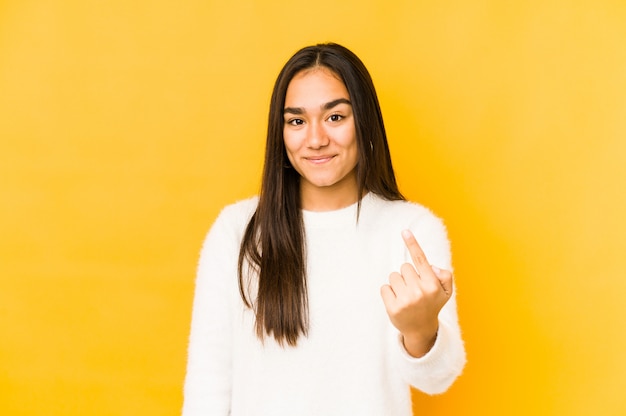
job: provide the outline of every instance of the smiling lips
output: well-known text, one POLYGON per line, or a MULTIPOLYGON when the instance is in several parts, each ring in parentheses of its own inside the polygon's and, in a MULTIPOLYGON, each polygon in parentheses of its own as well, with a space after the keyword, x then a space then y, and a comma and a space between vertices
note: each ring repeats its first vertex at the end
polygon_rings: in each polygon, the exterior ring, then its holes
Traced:
POLYGON ((334 158, 334 155, 322 155, 324 156, 319 156, 305 157, 305 160, 317 165, 326 163, 334 158))

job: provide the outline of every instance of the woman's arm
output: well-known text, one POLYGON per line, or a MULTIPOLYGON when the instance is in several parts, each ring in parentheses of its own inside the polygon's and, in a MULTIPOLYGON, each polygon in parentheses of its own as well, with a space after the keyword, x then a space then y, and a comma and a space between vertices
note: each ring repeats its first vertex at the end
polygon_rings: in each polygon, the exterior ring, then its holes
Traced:
POLYGON ((390 276, 390 284, 380 289, 392 322, 400 332, 396 357, 397 368, 409 384, 429 394, 441 393, 447 390, 461 372, 465 364, 465 352, 458 322, 455 293, 451 270, 450 250, 446 232, 442 222, 435 217, 430 215, 412 227, 417 239, 411 233, 407 233, 404 238, 410 260, 402 266, 401 271, 390 276), (417 241, 422 242, 423 251, 417 241))
POLYGON ((183 416, 220 415, 227 416, 230 412, 232 369, 231 345, 232 341, 232 310, 233 290, 236 290, 237 278, 236 271, 238 248, 234 227, 230 227, 222 212, 211 229, 204 243, 200 257, 197 274, 188 351, 188 359, 184 390, 183 416))

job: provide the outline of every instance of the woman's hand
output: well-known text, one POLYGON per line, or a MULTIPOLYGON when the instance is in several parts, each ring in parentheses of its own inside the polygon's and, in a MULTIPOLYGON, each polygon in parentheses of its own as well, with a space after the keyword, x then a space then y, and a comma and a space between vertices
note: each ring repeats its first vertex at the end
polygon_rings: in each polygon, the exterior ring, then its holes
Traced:
POLYGON ((438 329, 438 314, 443 306, 452 295, 453 283, 452 273, 430 265, 411 231, 405 230, 402 235, 414 264, 406 263, 402 265, 400 273, 396 272, 391 273, 389 277, 389 284, 381 286, 381 295, 392 324, 400 331, 403 336, 404 345, 408 353, 414 357, 420 357, 424 355, 431 349, 435 342, 438 329))

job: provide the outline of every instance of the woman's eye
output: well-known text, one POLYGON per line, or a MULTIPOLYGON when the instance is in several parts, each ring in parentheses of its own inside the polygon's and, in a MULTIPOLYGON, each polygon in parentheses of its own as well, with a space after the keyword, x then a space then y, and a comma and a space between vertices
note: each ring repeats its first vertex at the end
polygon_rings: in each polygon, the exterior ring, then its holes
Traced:
POLYGON ((338 114, 334 114, 329 117, 329 119, 330 121, 335 122, 339 121, 344 117, 338 114))
POLYGON ((303 124, 305 122, 301 119, 290 119, 292 120, 288 120, 287 123, 288 124, 295 126, 299 126, 303 124))

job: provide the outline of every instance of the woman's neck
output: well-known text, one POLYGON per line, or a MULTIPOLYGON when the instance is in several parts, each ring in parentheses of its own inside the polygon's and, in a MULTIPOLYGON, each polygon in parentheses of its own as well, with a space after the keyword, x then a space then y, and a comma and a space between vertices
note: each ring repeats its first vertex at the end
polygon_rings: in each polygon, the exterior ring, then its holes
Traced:
POLYGON ((360 199, 358 196, 358 190, 353 188, 349 189, 345 189, 341 192, 337 189, 318 187, 311 189, 301 189, 301 208, 304 210, 318 212, 339 210, 354 204, 360 199))

